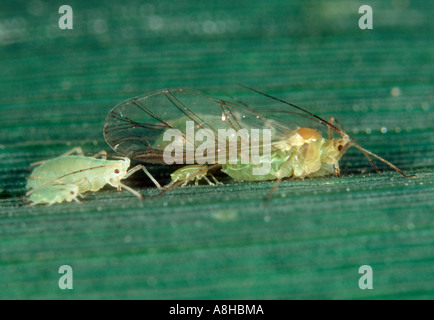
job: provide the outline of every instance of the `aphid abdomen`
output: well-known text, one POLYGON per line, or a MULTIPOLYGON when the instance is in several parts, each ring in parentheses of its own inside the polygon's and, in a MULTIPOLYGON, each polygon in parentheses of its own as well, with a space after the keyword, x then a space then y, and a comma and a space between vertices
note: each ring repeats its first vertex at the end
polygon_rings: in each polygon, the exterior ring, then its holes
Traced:
POLYGON ((43 186, 48 183, 52 182, 59 177, 64 175, 67 173, 71 172, 65 164, 63 160, 64 157, 59 157, 45 161, 40 165, 33 170, 28 180, 27 189, 34 189, 43 186))
POLYGON ((65 184, 78 184, 80 192, 92 191, 96 191, 102 188, 106 183, 104 180, 105 166, 108 160, 97 159, 89 157, 79 156, 64 156, 52 159, 46 161, 38 167, 34 169, 28 181, 27 189, 34 189, 53 182, 61 182, 65 184))
POLYGON ((171 176, 172 181, 184 181, 199 180, 201 179, 207 174, 208 170, 208 166, 206 165, 190 165, 181 168, 172 173, 171 176))
POLYGON ((222 166, 222 171, 235 180, 242 181, 258 181, 273 180, 277 178, 271 173, 264 175, 256 175, 252 174, 253 168, 258 166, 251 163, 249 164, 243 164, 227 164, 222 166))
POLYGON ((333 173, 334 169, 333 165, 337 164, 336 151, 333 147, 333 142, 325 139, 315 130, 307 128, 303 128, 296 131, 286 140, 279 141, 273 146, 278 150, 271 153, 271 158, 270 169, 268 173, 258 175, 253 173, 253 168, 261 167, 267 161, 265 157, 260 157, 261 161, 259 165, 251 163, 245 164, 241 164, 241 159, 239 158, 237 164, 224 164, 221 170, 236 180, 253 181, 258 181, 273 180, 287 178, 297 178, 302 179, 306 177, 324 176, 333 173))
POLYGON ((238 158, 236 164, 227 163, 222 166, 222 171, 235 180, 244 181, 258 181, 275 180, 276 178, 285 177, 290 177, 293 172, 292 164, 291 160, 294 154, 295 149, 285 150, 286 151, 279 150, 271 153, 270 160, 263 156, 259 158, 261 163, 257 164, 252 163, 244 164, 241 163, 241 158, 238 158), (269 165, 270 169, 268 173, 260 174, 254 174, 253 169, 258 168, 267 167, 265 162, 270 162, 269 165))

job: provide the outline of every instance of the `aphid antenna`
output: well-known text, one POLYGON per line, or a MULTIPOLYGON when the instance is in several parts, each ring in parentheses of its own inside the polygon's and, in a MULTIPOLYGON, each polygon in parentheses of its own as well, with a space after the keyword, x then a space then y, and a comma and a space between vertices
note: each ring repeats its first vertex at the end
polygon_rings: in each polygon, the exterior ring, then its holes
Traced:
POLYGON ((316 115, 303 108, 298 106, 276 97, 270 95, 249 87, 241 84, 236 84, 242 87, 262 95, 293 107, 317 119, 317 123, 318 122, 326 126, 335 132, 343 138, 348 140, 347 144, 342 148, 338 157, 343 155, 344 152, 351 146, 353 146, 362 152, 376 170, 378 173, 378 169, 377 167, 370 156, 371 156, 384 163, 402 175, 407 178, 408 176, 400 169, 394 165, 390 162, 370 151, 360 146, 348 133, 334 118, 335 123, 336 121, 336 126, 316 115))
POLYGON ((348 137, 349 143, 341 150, 339 155, 338 156, 339 159, 351 145, 352 146, 356 148, 364 154, 364 155, 369 161, 375 169, 378 173, 379 171, 377 167, 371 157, 371 156, 386 164, 393 169, 398 172, 405 177, 408 178, 408 176, 400 169, 394 165, 390 162, 374 153, 364 148, 348 133, 336 119, 332 119, 336 124, 337 127, 348 137))
POLYGON ((56 179, 61 179, 70 175, 72 175, 78 173, 92 170, 102 168, 110 167, 111 166, 115 166, 112 164, 106 164, 108 165, 104 165, 92 167, 78 170, 74 171, 59 177, 56 179))
POLYGON ((108 167, 109 166, 114 166, 110 164, 107 165, 99 166, 92 167, 74 171, 59 177, 50 181, 31 190, 26 193, 26 196, 28 196, 34 192, 42 188, 50 185, 59 184, 65 184, 61 179, 70 175, 95 169, 108 167))
POLYGON ((394 165, 390 162, 372 152, 362 147, 357 143, 354 144, 354 140, 352 145, 361 151, 368 159, 375 168, 377 168, 376 167, 372 160, 369 156, 371 156, 386 164, 393 169, 398 172, 405 177, 407 178, 410 176, 408 176, 400 169, 394 165))
POLYGON ((101 157, 124 160, 125 158, 125 157, 114 155, 112 155, 105 153, 105 150, 104 153, 100 152, 97 153, 87 152, 79 155, 83 155, 95 157, 101 156, 101 157))
POLYGON ((59 179, 55 179, 37 187, 27 192, 24 196, 29 196, 36 191, 48 186, 57 184, 60 185, 66 185, 65 183, 58 178, 59 179))
MULTIPOLYGON (((76 147, 71 150, 59 156, 58 157, 58 158, 66 156, 69 156, 74 153, 77 153, 78 156, 88 156, 99 157, 97 156, 106 157, 120 159, 125 159, 122 157, 117 156, 113 155, 109 155, 105 150, 95 153, 96 152, 83 152, 81 148, 82 147, 76 147)), ((42 164, 48 160, 40 160, 42 161, 35 162, 30 164, 30 168, 31 167, 42 164)))

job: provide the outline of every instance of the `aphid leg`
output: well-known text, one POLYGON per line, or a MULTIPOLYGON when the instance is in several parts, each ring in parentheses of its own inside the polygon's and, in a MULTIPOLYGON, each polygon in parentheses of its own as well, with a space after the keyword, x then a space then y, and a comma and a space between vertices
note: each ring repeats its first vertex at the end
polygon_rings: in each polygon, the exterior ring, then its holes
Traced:
POLYGON ((337 161, 336 164, 334 166, 335 175, 338 177, 340 176, 340 171, 339 164, 337 161))
POLYGON ((203 179, 210 185, 216 185, 214 183, 209 180, 206 176, 203 176, 203 179))
POLYGON ((169 189, 180 179, 177 177, 164 187, 163 189, 169 189))
POLYGON ((96 157, 101 157, 101 159, 106 160, 107 158, 107 152, 104 150, 102 150, 100 151, 91 157, 98 158, 96 157))
POLYGON ((185 187, 188 183, 190 180, 186 180, 185 182, 181 184, 181 187, 185 187))
POLYGON ((137 198, 142 199, 143 199, 143 196, 138 192, 130 187, 127 186, 127 185, 120 183, 120 187, 121 187, 128 191, 137 197, 137 198))
POLYGON ((165 193, 177 187, 182 184, 184 184, 183 181, 177 181, 180 179, 174 179, 176 180, 172 180, 169 184, 164 187, 162 191, 156 195, 150 197, 153 198, 159 197, 165 193))
POLYGON ((84 154, 82 148, 80 147, 76 147, 71 150, 61 155, 61 157, 64 156, 66 156, 76 153, 79 155, 83 155, 84 154))
POLYGON ((272 195, 277 188, 282 179, 276 179, 273 185, 266 198, 266 200, 269 200, 272 196, 272 195))
POLYGON ((146 167, 142 165, 138 165, 134 167, 127 172, 123 179, 125 179, 127 178, 134 173, 140 170, 143 170, 145 173, 156 186, 159 190, 163 189, 156 179, 154 178, 146 168, 146 167))
POLYGON ((216 185, 224 185, 224 184, 216 179, 215 176, 210 173, 209 174, 209 175, 212 179, 216 185))

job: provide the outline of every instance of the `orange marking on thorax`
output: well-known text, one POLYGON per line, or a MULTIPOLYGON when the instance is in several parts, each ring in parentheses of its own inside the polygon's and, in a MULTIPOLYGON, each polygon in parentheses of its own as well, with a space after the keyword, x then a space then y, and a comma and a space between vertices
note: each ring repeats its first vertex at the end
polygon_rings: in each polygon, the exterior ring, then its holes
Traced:
POLYGON ((309 128, 301 128, 297 130, 297 132, 303 139, 308 140, 318 140, 322 138, 321 134, 317 132, 317 130, 309 128))

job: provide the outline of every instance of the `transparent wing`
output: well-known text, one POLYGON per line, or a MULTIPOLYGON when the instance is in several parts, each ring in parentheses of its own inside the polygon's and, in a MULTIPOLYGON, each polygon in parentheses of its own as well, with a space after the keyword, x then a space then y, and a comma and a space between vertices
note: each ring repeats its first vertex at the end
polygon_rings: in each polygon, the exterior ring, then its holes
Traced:
POLYGON ((170 142, 163 138, 165 132, 169 129, 178 129, 187 149, 189 145, 195 148, 202 143, 191 139, 187 132, 187 122, 192 123, 196 131, 202 129, 215 139, 215 143, 219 147, 220 129, 233 129, 237 132, 241 129, 271 129, 271 142, 277 141, 287 137, 290 132, 298 128, 295 125, 281 122, 279 118, 267 113, 267 115, 256 111, 240 101, 227 101, 209 96, 194 90, 178 88, 161 90, 126 100, 114 107, 107 116, 104 128, 104 137, 111 148, 121 155, 147 163, 164 164, 163 155, 164 150, 170 142))

